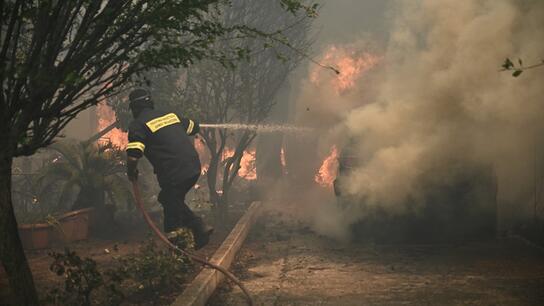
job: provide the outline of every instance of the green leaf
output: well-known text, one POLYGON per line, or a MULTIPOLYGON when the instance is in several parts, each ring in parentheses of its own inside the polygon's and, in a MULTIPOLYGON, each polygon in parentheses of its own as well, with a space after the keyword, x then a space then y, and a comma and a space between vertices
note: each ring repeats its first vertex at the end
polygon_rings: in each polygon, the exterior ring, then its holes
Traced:
POLYGON ((514 71, 512 75, 513 77, 517 77, 522 74, 523 70, 520 70, 518 69, 514 71))
POLYGON ((509 70, 514 67, 514 65, 512 61, 508 58, 507 57, 504 63, 501 67, 502 67, 507 70, 509 70))

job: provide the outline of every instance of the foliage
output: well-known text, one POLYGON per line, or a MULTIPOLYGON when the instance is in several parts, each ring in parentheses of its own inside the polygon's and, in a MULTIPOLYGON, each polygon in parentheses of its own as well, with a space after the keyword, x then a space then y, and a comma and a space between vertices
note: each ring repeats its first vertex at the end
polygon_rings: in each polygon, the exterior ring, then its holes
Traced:
POLYGON ((80 188, 73 207, 75 209, 105 205, 105 194, 117 207, 134 207, 130 204, 133 200, 132 195, 125 177, 124 153, 110 143, 101 145, 96 145, 83 142, 61 142, 54 144, 51 148, 61 154, 42 170, 39 178, 42 182, 43 188, 47 190, 51 185, 61 182, 62 186, 59 199, 60 206, 69 203, 75 188, 80 188))
POLYGON ((169 240, 175 245, 179 248, 185 250, 189 250, 193 251, 195 247, 194 235, 190 229, 183 227, 185 228, 180 228, 176 230, 173 232, 168 233, 169 235, 169 240))
MULTIPOLYGON (((218 38, 228 33, 241 32, 243 28, 235 26, 228 27, 209 16, 221 14, 221 9, 231 2, 227 0, 187 1, 183 0, 122 0, 49 1, 1 1, 0 10, 2 37, 0 44, 0 80, 2 84, 0 98, 0 112, 10 140, 16 143, 14 155, 30 155, 38 149, 51 143, 64 126, 81 111, 106 97, 114 94, 132 77, 151 68, 186 67, 204 58, 213 59, 226 64, 245 52, 240 49, 217 49, 212 46, 218 38)), ((316 15, 314 6, 305 5, 297 0, 280 0, 281 5, 287 10, 294 13, 302 9, 309 15, 316 15)))
MULTIPOLYGON (((189 82, 191 67, 207 66, 211 69, 217 69, 221 71, 232 71, 248 63, 251 59, 274 57, 275 63, 282 67, 288 66, 305 58, 324 68, 333 70, 338 73, 334 67, 324 65, 311 58, 307 53, 310 43, 306 37, 312 18, 317 16, 318 4, 309 1, 293 0, 285 0, 275 1, 259 2, 244 0, 228 0, 229 5, 224 7, 219 11, 211 12, 207 17, 230 31, 225 32, 221 38, 213 42, 210 47, 217 50, 232 50, 231 58, 225 57, 219 60, 215 58, 204 58, 195 64, 179 69, 172 67, 165 69, 150 69, 121 89, 122 94, 114 96, 106 102, 115 110, 119 123, 119 127, 126 130, 132 117, 128 107, 127 95, 129 90, 135 86, 146 87, 151 92, 154 102, 160 107, 169 107, 194 118, 198 118, 202 111, 202 106, 190 100, 186 83, 189 82)), ((236 101, 231 101, 235 109, 236 101)), ((268 67, 262 67, 264 72, 268 67)))
MULTIPOLYGON (((59 196, 59 184, 52 184, 43 189, 42 185, 43 181, 39 179, 39 170, 34 172, 33 171, 31 158, 24 157, 18 160, 20 167, 14 167, 12 174, 12 197, 14 204, 14 211, 19 223, 43 223, 47 221, 48 217, 60 215, 68 209, 60 205, 58 200, 59 196)), ((51 154, 43 152, 42 158, 47 159, 51 159, 51 154)))
POLYGON ((48 216, 61 214, 64 211, 58 204, 56 193, 54 192, 57 188, 57 186, 50 186, 50 189, 45 190, 41 187, 35 174, 31 174, 27 175, 20 175, 14 176, 12 186, 12 197, 15 204, 14 209, 15 214, 19 223, 37 223, 44 222, 48 216))
POLYGON ((288 11, 294 14, 301 10, 304 10, 309 17, 317 17, 318 3, 306 4, 297 0, 281 0, 280 2, 281 6, 287 10, 288 11))
POLYGON ((119 281, 124 284, 124 289, 127 294, 136 298, 148 298, 155 299, 160 297, 160 295, 178 289, 181 284, 185 279, 192 266, 190 259, 185 256, 177 254, 167 249, 162 249, 157 246, 155 240, 149 238, 145 244, 141 246, 139 253, 135 255, 128 255, 118 259, 119 264, 117 269, 109 271, 108 273, 112 279, 119 281))
POLYGON ((75 252, 65 249, 64 253, 57 253, 53 252, 49 254, 54 260, 50 266, 50 270, 58 275, 65 278, 63 290, 56 288, 49 293, 46 299, 46 303, 57 305, 91 305, 92 298, 91 294, 104 285, 104 279, 98 269, 96 261, 89 258, 81 259, 75 252))
POLYGON ((512 76, 515 77, 519 77, 523 72, 527 70, 532 69, 539 67, 544 66, 544 60, 541 61, 541 63, 537 63, 532 65, 526 66, 523 65, 523 61, 522 58, 518 59, 517 64, 513 62, 510 58, 506 58, 504 63, 500 66, 503 68, 499 71, 512 71, 512 76))
MULTIPOLYGON (((138 253, 118 257, 114 255, 115 261, 114 267, 100 271, 97 262, 90 258, 81 259, 75 252, 65 249, 64 253, 49 253, 54 260, 50 267, 51 271, 64 278, 64 284, 62 288, 55 288, 50 291, 45 300, 47 304, 62 305, 118 305, 127 300, 136 302, 149 301, 157 301, 161 295, 178 290, 182 282, 186 280, 187 274, 192 268, 192 264, 189 258, 158 247, 154 239, 149 238, 140 248, 138 253)), ((191 240, 180 241, 181 245, 190 248, 191 240)))

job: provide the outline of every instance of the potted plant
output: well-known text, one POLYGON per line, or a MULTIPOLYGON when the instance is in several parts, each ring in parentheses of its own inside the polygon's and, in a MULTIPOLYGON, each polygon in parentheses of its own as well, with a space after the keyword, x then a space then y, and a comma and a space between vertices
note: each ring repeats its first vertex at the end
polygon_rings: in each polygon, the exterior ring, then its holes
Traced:
POLYGON ((42 170, 40 177, 43 188, 47 189, 56 184, 60 185, 60 192, 59 203, 73 203, 70 208, 71 212, 89 208, 94 208, 93 214, 89 216, 90 220, 91 232, 101 235, 107 235, 115 224, 114 215, 115 207, 130 206, 133 201, 132 194, 125 175, 124 152, 110 143, 97 145, 87 142, 77 142, 63 141, 50 146, 59 154, 42 170))

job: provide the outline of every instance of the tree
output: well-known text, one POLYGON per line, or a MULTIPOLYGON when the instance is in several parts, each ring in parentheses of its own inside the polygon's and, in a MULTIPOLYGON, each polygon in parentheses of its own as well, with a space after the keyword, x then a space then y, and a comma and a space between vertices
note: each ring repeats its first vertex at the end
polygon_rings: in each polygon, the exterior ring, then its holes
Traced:
POLYGON ((544 66, 544 60, 541 60, 541 62, 526 66, 524 66, 522 58, 518 59, 517 64, 513 62, 510 58, 506 58, 504 63, 501 66, 501 72, 506 71, 511 71, 513 77, 519 77, 524 71, 544 66))
MULTIPOLYGON (((266 44, 274 43, 251 37, 240 41, 226 40, 216 43, 217 48, 230 48, 234 43, 238 47, 261 51, 253 53, 248 60, 240 62, 236 67, 222 67, 213 62, 205 61, 193 66, 188 69, 182 92, 185 109, 194 110, 194 116, 202 122, 211 123, 231 123, 260 124, 266 119, 276 102, 276 97, 291 71, 296 67, 311 44, 308 39, 308 35, 311 22, 308 18, 284 13, 276 3, 244 0, 237 0, 223 15, 225 25, 247 22, 250 27, 257 28, 264 32, 271 32, 285 24, 291 25, 283 31, 281 39, 291 42, 289 46, 277 45, 273 48, 266 48, 266 44)), ((257 135, 255 130, 245 130, 238 132, 222 129, 204 129, 200 132, 210 154, 210 164, 206 175, 210 194, 210 200, 215 206, 223 210, 222 215, 226 212, 229 192, 237 177, 243 155, 257 135), (224 159, 227 146, 234 150, 224 159)))
MULTIPOLYGON (((67 123, 83 110, 114 94, 132 77, 151 68, 176 67, 187 66, 206 57, 226 63, 241 50, 218 50, 211 47, 217 38, 227 33, 238 31, 237 27, 227 28, 221 23, 206 17, 222 8, 221 4, 228 4, 229 0, 204 0, 200 1, 172 0, 78 0, 71 1, 51 0, 0 0, 0 132, 0 233, 0 259, 8 275, 11 286, 21 305, 37 305, 38 300, 31 273, 19 239, 11 196, 11 170, 14 157, 33 154, 37 150, 52 143, 67 123)), ((297 0, 280 0, 284 8, 290 11, 306 10, 310 14, 313 9, 297 0)))

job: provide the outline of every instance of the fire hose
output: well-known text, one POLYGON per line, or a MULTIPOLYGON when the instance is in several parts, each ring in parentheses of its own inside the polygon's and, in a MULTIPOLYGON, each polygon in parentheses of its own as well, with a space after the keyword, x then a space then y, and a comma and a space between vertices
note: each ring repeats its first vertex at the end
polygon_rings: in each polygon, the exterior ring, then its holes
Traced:
POLYGON ((138 207, 142 213, 146 222, 155 234, 165 243, 172 249, 188 257, 194 261, 203 265, 211 268, 221 272, 229 279, 237 285, 242 291, 246 298, 249 305, 254 305, 252 298, 249 292, 246 287, 242 284, 240 280, 233 275, 233 274, 223 267, 212 263, 201 257, 192 253, 182 249, 173 244, 158 228, 151 219, 144 207, 140 192, 139 186, 137 182, 133 180, 132 184, 134 196, 138 207))

